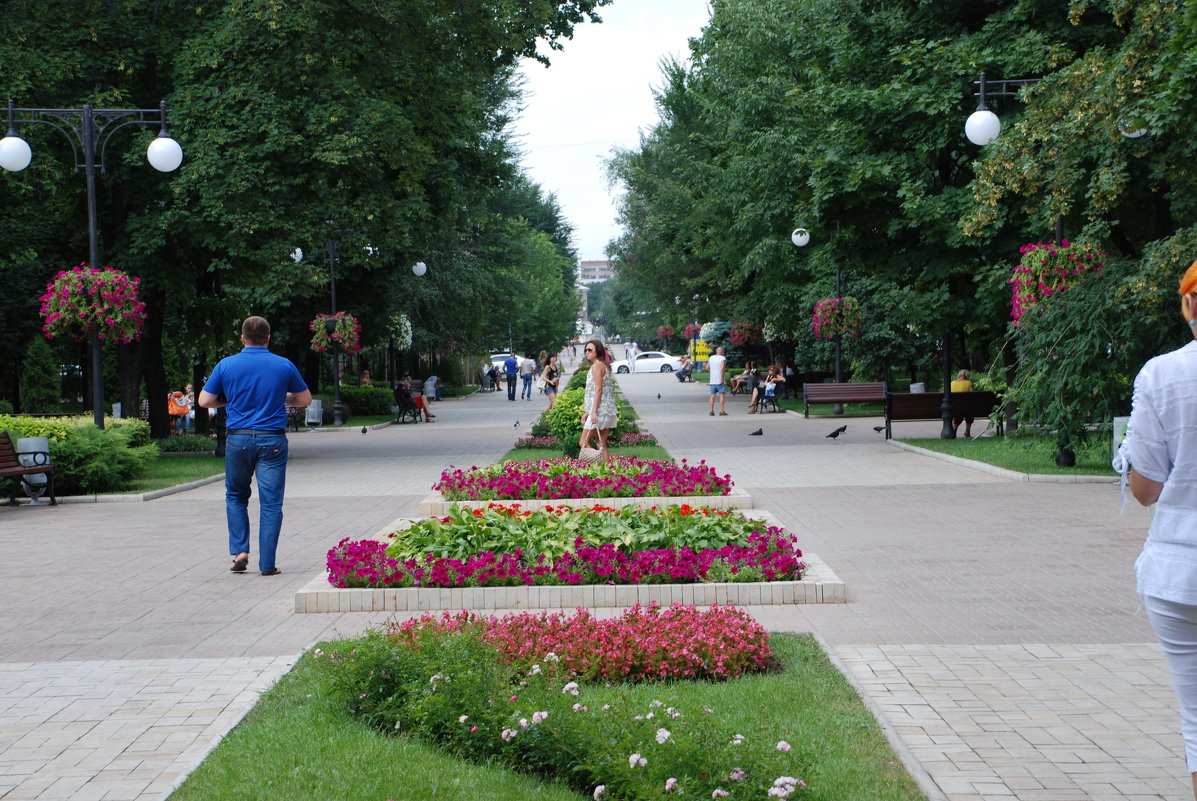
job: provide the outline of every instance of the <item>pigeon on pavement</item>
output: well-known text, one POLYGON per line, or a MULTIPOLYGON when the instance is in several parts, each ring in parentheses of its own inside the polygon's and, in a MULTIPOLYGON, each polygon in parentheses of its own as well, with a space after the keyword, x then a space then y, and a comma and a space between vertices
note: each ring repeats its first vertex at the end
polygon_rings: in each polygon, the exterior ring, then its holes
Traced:
POLYGON ((513 428, 518 428, 520 424, 519 421, 516 421, 513 426, 513 428))
POLYGON ((366 434, 368 430, 367 427, 363 426, 361 430, 362 435, 366 434))
POLYGON ((874 431, 879 433, 883 431, 884 431, 884 426, 874 426, 873 429, 874 431))
POLYGON ((844 425, 826 435, 826 438, 836 439, 842 434, 846 431, 847 426, 844 425))
POLYGON ((762 436, 763 434, 763 429, 759 428, 758 429, 754 431, 749 434, 751 436, 762 436))

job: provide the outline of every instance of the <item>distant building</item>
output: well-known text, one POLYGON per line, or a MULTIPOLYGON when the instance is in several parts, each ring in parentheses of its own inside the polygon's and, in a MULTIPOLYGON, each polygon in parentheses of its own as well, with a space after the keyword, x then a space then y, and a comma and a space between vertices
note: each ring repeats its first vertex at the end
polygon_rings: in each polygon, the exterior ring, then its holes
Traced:
POLYGON ((578 279, 580 283, 587 284, 600 282, 615 277, 615 271, 613 262, 607 261, 581 261, 579 266, 578 279))

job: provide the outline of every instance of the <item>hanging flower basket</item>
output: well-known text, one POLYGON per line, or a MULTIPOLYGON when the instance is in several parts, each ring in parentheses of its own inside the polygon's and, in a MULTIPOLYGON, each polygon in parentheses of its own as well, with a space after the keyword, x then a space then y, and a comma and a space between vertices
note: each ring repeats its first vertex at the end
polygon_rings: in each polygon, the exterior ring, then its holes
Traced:
POLYGON ((128 343, 139 339, 146 319, 145 304, 139 300, 139 279, 131 277, 122 271, 108 267, 101 269, 83 263, 69 271, 60 271, 46 287, 46 293, 42 296, 40 313, 44 319, 43 332, 50 339, 61 336, 70 337, 78 341, 85 341, 94 330, 100 339, 128 343))
POLYGON ((321 353, 329 352, 334 348, 339 348, 342 352, 352 355, 361 352, 361 325, 357 318, 344 311, 340 311, 333 315, 318 314, 309 327, 313 334, 310 348, 321 353))
POLYGON ((674 330, 671 325, 666 324, 658 327, 657 332, 658 338, 665 340, 673 336, 674 330))
POLYGON ((1065 238, 1060 243, 1048 242, 1028 243, 1020 248, 1021 259, 1008 282, 1012 288, 1011 318, 1016 324, 1031 306, 1049 296, 1063 292, 1074 286, 1088 273, 1098 271, 1104 266, 1105 252, 1096 249, 1074 245, 1065 238))
POLYGON ((396 313, 391 316, 388 321, 387 329, 393 345, 397 350, 405 350, 411 346, 413 341, 413 328, 410 320, 405 313, 396 313))
POLYGON ((848 296, 844 297, 827 297, 820 300, 815 304, 812 316, 812 329, 817 339, 829 340, 840 334, 855 337, 860 337, 862 320, 859 301, 855 297, 848 296))
POLYGON ((738 320, 733 321, 730 332, 730 340, 733 345, 755 344, 761 340, 762 332, 762 325, 746 321, 738 320))
POLYGON ((684 337, 688 340, 693 339, 698 336, 701 330, 702 326, 696 323, 688 323, 684 330, 684 337))

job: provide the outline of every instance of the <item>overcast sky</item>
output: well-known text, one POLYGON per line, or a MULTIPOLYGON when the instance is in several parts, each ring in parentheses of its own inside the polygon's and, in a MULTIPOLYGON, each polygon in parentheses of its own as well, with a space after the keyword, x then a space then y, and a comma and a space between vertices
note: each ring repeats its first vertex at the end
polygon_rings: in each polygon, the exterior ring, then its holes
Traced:
POLYGON ((549 194, 555 194, 575 233, 574 244, 581 260, 603 260, 607 243, 621 232, 616 222, 615 200, 620 187, 607 188, 605 162, 613 148, 635 148, 640 132, 658 120, 651 90, 661 85, 660 60, 668 55, 683 59, 688 56, 687 38, 698 36, 709 19, 707 0, 617 0, 598 11, 604 23, 577 25, 573 39, 564 41, 564 51, 548 53, 553 65, 547 69, 535 61, 524 64, 525 109, 514 128, 525 172, 549 194))

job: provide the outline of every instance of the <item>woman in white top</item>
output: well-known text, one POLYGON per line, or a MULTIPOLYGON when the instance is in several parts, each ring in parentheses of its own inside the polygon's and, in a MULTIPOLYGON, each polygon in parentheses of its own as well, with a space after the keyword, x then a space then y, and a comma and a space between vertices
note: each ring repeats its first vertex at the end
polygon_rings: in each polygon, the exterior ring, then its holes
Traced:
MULTIPOLYGON (((1129 464, 1129 485, 1134 496, 1142 505, 1156 505, 1142 552, 1135 563, 1137 587, 1152 626, 1163 647, 1178 696, 1187 764, 1197 799, 1197 341, 1190 341, 1182 348, 1149 360, 1135 379, 1131 420, 1124 448, 1129 464)), ((1180 282, 1181 310, 1197 340, 1197 262, 1193 263, 1180 282)))

